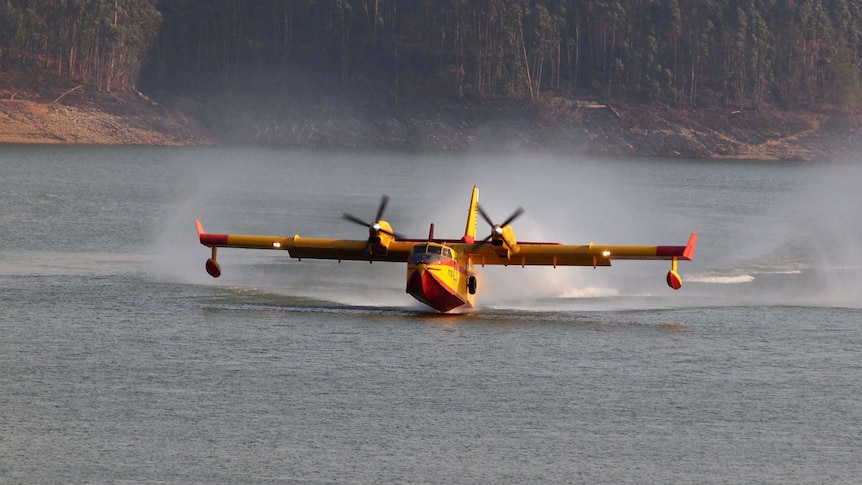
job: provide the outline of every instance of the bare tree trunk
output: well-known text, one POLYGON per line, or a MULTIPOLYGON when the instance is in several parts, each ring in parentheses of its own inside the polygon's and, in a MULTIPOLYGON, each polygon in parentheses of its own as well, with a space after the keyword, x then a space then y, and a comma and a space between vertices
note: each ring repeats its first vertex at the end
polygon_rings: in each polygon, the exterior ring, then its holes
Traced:
POLYGON ((527 83, 529 88, 530 94, 530 100, 535 98, 533 90, 532 80, 530 72, 529 62, 526 48, 524 35, 523 30, 523 22, 521 17, 519 14, 519 27, 521 38, 521 44, 523 56, 524 66, 527 78, 527 83))
POLYGON ((349 46, 350 48, 349 34, 348 19, 346 18, 346 14, 342 9, 341 24, 341 82, 344 86, 348 83, 349 75, 349 46))

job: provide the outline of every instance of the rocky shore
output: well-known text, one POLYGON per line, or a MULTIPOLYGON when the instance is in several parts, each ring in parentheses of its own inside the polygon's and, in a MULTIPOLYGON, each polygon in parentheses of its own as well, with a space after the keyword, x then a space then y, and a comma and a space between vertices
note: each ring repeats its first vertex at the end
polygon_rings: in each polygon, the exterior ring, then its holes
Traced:
POLYGON ((188 146, 234 144, 258 144, 316 148, 438 150, 497 150, 528 149, 615 156, 631 156, 816 161, 855 158, 862 141, 861 114, 844 110, 802 110, 788 111, 773 107, 755 109, 679 109, 653 105, 609 104, 552 97, 530 102, 484 100, 459 103, 448 101, 402 101, 397 104, 388 101, 332 96, 314 97, 244 96, 228 93, 192 96, 125 94, 92 93, 80 88, 72 93, 0 92, 0 143, 160 145, 188 146))
POLYGON ((141 145, 176 146, 210 144, 212 140, 203 128, 194 120, 176 111, 164 108, 146 97, 126 94, 67 97, 62 99, 46 101, 37 93, 26 93, 22 96, 15 96, 19 93, 0 93, 0 143, 128 145, 141 145))

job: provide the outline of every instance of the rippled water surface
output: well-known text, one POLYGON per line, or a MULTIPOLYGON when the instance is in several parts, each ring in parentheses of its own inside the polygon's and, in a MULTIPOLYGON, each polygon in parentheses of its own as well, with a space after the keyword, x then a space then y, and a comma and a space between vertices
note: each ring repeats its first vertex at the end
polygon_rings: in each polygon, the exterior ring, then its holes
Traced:
POLYGON ((857 483, 862 481, 862 256, 862 169, 846 164, 801 165, 671 160, 609 160, 529 154, 448 156, 395 153, 302 152, 256 149, 72 148, 4 146, 0 156, 0 483, 166 482, 171 483, 857 483), (210 250, 198 244, 192 219, 199 217, 209 231, 363 238, 364 230, 340 219, 343 211, 372 219, 382 193, 392 196, 386 216, 398 232, 421 238, 434 221, 436 236, 461 236, 472 184, 478 184, 483 207, 501 220, 521 205, 527 213, 514 224, 519 239, 622 244, 684 244, 692 230, 700 235, 695 261, 679 264, 685 287, 676 293, 664 286, 665 262, 617 262, 613 268, 485 268, 476 312, 452 315, 433 315, 404 292, 404 265, 297 261, 273 251, 219 250, 223 277, 213 281, 202 268, 210 250))

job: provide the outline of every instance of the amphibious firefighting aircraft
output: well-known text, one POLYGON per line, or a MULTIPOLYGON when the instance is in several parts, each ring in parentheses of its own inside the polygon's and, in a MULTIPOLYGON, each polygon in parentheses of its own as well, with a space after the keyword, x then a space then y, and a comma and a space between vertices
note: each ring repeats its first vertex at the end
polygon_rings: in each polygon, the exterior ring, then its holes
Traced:
POLYGON ((382 219, 389 199, 384 194, 373 222, 345 213, 344 219, 368 228, 368 239, 352 240, 256 235, 214 234, 205 232, 200 220, 195 221, 201 245, 210 247, 212 255, 205 263, 206 272, 217 279, 222 273, 216 257, 218 247, 287 250, 290 256, 299 260, 305 258, 314 259, 399 262, 407 264, 406 292, 421 302, 442 313, 461 308, 473 308, 477 289, 476 267, 488 265, 521 266, 533 265, 550 266, 610 266, 612 260, 670 260, 672 265, 667 274, 667 284, 676 291, 683 283, 677 271, 677 261, 693 259, 697 237, 693 232, 685 246, 628 246, 591 244, 585 245, 568 245, 551 242, 519 242, 510 224, 524 212, 520 207, 501 223, 495 223, 478 203, 478 189, 474 185, 464 235, 459 239, 441 239, 435 237, 432 222, 427 239, 406 239, 394 232, 390 223, 382 219), (490 235, 477 240, 477 215, 491 226, 490 235))

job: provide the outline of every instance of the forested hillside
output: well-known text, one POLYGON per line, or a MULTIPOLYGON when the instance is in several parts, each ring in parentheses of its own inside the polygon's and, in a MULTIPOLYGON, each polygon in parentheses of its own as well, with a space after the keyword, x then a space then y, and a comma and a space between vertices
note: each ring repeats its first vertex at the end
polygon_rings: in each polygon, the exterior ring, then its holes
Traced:
POLYGON ((544 92, 600 94, 607 102, 622 97, 631 100, 658 101, 681 105, 741 104, 757 106, 768 98, 781 103, 855 103, 860 97, 860 62, 862 50, 862 2, 854 0, 557 0, 411 1, 379 0, 339 1, 220 1, 208 2, 168 0, 156 4, 165 18, 154 54, 153 82, 194 88, 213 81, 235 84, 301 69, 333 84, 385 89, 395 97, 419 93, 451 98, 470 96, 538 97, 544 92))
POLYGON ((862 135, 862 0, 88 0, 0 0, 0 142, 177 144, 246 143, 354 149, 506 150, 515 147, 599 154, 818 160, 857 156, 862 135))
POLYGON ((862 98, 862 0, 325 0, 1 0, 0 5, 0 71, 42 69, 64 79, 85 83, 104 91, 137 89, 184 90, 275 87, 300 75, 323 87, 382 93, 394 101, 414 96, 448 99, 535 98, 550 92, 569 97, 598 97, 607 103, 619 100, 665 103, 674 106, 760 106, 764 101, 786 106, 825 104, 857 106, 862 98))
POLYGON ((140 75, 143 62, 159 31, 161 17, 152 0, 0 0, 0 72, 40 69, 58 78, 85 82, 107 92, 113 89, 133 90, 140 75))

